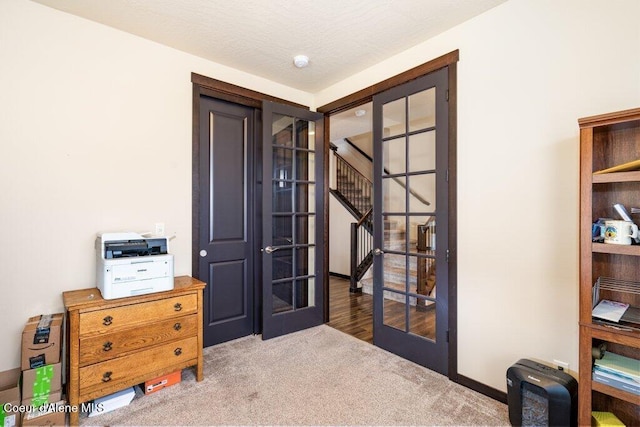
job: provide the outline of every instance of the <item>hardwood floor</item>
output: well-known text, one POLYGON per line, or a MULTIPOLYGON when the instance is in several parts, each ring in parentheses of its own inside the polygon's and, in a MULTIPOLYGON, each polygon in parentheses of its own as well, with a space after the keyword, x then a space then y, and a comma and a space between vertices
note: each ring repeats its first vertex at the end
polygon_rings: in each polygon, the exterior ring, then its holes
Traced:
POLYGON ((349 280, 344 279, 330 275, 329 287, 330 297, 330 320, 328 325, 343 332, 370 343, 373 343, 373 299, 372 295, 366 294, 357 294, 349 293, 349 280))
MULTIPOLYGON (((355 294, 349 293, 349 281, 335 276, 330 276, 329 286, 330 290, 330 320, 328 325, 343 332, 370 343, 373 343, 373 297, 368 294, 355 294)), ((435 339, 435 312, 434 308, 428 308, 424 311, 418 311, 413 307, 409 311, 410 332, 430 339, 435 339)), ((385 324, 394 326, 404 331, 405 315, 405 305, 391 300, 385 300, 384 320, 385 324)))

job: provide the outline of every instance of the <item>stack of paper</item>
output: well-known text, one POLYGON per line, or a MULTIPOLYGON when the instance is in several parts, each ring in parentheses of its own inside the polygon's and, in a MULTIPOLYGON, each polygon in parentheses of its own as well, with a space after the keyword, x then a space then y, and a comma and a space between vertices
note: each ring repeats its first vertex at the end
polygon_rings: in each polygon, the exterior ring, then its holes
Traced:
POLYGON ((609 412, 592 411, 592 425, 596 426, 607 427, 626 427, 613 413, 609 412))
POLYGON ((606 352, 602 359, 596 359, 593 371, 593 380, 640 396, 640 360, 622 356, 614 353, 606 352))
POLYGON ((135 391, 133 387, 127 389, 96 399, 93 403, 93 407, 91 411, 88 415, 90 417, 103 414, 125 406, 129 405, 135 396, 135 391))
POLYGON ((629 304, 613 301, 606 300, 602 300, 593 308, 592 315, 594 317, 599 318, 607 320, 614 322, 619 322, 622 317, 627 309, 629 308, 629 304))

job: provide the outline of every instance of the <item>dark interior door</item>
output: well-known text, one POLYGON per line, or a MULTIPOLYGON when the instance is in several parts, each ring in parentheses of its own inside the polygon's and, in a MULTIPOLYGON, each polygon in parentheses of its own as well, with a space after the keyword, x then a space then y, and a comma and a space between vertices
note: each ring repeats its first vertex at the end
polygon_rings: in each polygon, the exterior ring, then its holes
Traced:
POLYGON ((263 163, 263 247, 262 257, 263 279, 263 340, 323 323, 323 273, 324 192, 323 115, 302 109, 270 102, 263 102, 263 163))
POLYGON ((208 346, 254 333, 253 238, 253 162, 255 109, 200 96, 199 133, 199 250, 198 277, 207 283, 204 293, 204 345, 208 346))
POLYGON ((449 292, 447 259, 448 247, 448 115, 447 98, 448 80, 447 69, 442 69, 373 97, 374 124, 374 248, 374 344, 431 369, 446 375, 448 370, 448 296, 449 292))

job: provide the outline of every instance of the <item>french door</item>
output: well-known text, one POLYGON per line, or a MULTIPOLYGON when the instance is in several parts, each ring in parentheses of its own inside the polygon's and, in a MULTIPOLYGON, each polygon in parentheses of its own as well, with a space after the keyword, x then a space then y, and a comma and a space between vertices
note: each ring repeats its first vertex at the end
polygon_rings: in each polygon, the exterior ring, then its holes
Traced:
POLYGON ((447 102, 448 70, 444 68, 373 97, 374 129, 374 281, 374 344, 444 375, 448 375, 448 270, 447 266, 448 242, 448 109, 447 102))
POLYGON ((262 337, 266 339, 322 324, 323 320, 323 289, 322 276, 324 251, 322 246, 324 230, 323 219, 323 173, 324 169, 323 140, 323 115, 295 107, 264 101, 263 106, 262 183, 263 193, 262 213, 263 229, 262 264, 263 278, 262 299, 263 314, 262 337))

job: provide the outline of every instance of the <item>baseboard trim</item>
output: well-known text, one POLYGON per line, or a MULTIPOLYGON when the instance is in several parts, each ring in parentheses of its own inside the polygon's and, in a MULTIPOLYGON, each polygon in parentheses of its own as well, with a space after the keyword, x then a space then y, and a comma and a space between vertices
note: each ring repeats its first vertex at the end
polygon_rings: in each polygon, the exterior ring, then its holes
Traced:
POLYGON ((343 279, 350 280, 350 276, 349 275, 345 275, 340 273, 329 272, 330 277, 331 276, 338 277, 343 279))
POLYGON ((462 375, 458 374, 453 381, 468 388, 500 402, 506 404, 507 404, 507 395, 506 393, 488 386, 469 378, 462 375))

